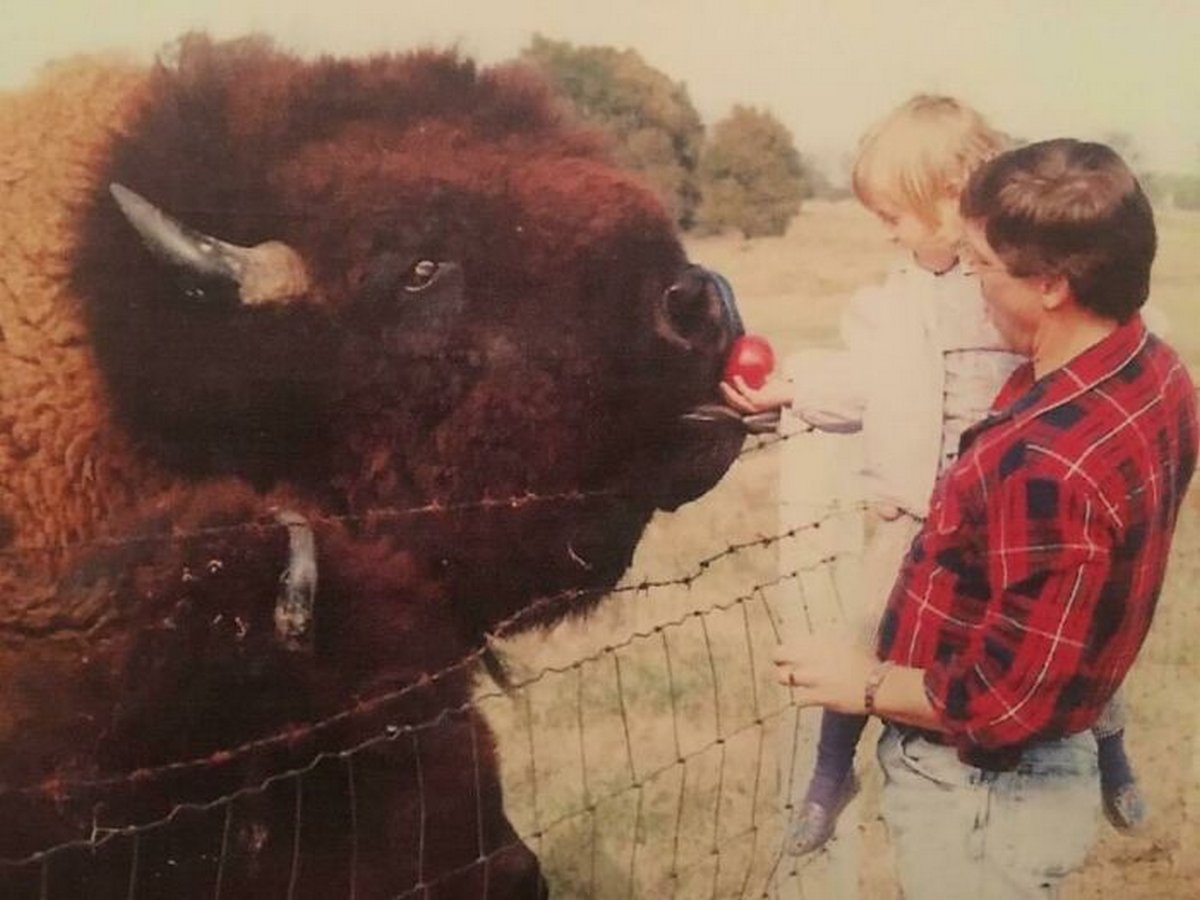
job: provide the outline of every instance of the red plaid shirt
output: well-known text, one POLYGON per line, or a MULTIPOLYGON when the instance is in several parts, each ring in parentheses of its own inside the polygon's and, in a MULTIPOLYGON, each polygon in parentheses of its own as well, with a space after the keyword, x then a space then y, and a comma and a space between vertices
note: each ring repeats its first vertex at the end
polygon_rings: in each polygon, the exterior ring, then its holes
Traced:
POLYGON ((926 693, 964 761, 991 769, 1012 766, 1023 744, 1089 729, 1124 677, 1146 636, 1161 589, 1176 517, 1197 460, 1196 391, 1180 359, 1136 318, 1035 384, 1031 364, 1018 369, 998 395, 995 413, 963 434, 959 458, 935 488, 928 519, 905 560, 880 627, 879 657, 923 669, 926 693))

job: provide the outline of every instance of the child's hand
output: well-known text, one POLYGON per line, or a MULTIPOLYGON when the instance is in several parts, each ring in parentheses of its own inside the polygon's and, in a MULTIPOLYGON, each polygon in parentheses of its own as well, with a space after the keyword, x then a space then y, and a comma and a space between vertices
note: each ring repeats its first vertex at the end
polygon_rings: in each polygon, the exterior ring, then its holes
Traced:
POLYGON ((768 411, 791 405, 793 397, 793 388, 790 382, 781 378, 768 378, 761 387, 756 389, 749 386, 741 376, 735 375, 731 380, 722 382, 720 388, 724 401, 731 407, 746 415, 768 411))

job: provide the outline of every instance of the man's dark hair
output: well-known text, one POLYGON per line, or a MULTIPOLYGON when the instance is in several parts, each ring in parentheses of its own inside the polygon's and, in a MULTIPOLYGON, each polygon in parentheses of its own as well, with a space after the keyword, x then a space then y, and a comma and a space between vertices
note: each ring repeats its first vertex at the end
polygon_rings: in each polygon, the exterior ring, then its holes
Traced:
POLYGON ((1104 144, 1059 138, 1028 145, 1003 153, 983 165, 972 175, 960 201, 964 219, 981 223, 988 243, 1013 276, 1026 277, 1052 275, 1066 278, 1078 304, 1096 313, 1123 323, 1135 314, 1147 299, 1151 266, 1156 250, 1156 233, 1152 209, 1136 178, 1117 153, 1104 144))

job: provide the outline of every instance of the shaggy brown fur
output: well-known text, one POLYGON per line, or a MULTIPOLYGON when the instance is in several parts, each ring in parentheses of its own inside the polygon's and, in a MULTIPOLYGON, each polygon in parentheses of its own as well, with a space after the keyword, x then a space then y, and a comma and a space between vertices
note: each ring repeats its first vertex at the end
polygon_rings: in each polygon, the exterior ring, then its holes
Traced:
MULTIPOLYGON (((709 285, 687 265, 668 218, 647 190, 606 163, 591 135, 562 120, 541 84, 519 69, 482 71, 445 53, 304 64, 255 39, 217 46, 194 36, 148 73, 103 60, 61 65, 30 91, 0 100, 0 720, 0 857, 12 858, 89 834, 92 826, 151 822, 184 801, 207 802, 244 786, 267 785, 233 804, 225 850, 219 848, 226 807, 147 833, 137 845, 137 896, 211 896, 217 876, 227 897, 326 896, 392 896, 425 883, 441 898, 536 896, 542 889, 537 863, 504 819, 490 734, 466 705, 473 673, 464 665, 489 631, 528 628, 589 607, 623 572, 649 516, 707 491, 736 455, 740 433, 683 424, 686 411, 711 399, 733 328, 709 285), (148 251, 108 194, 111 181, 126 184, 190 226, 241 246, 282 240, 302 258, 310 280, 303 295, 241 306, 235 286, 165 265, 148 251), (276 639, 271 618, 289 548, 276 509, 303 514, 317 536, 319 578, 313 648, 297 652, 276 639), (387 724, 421 728, 354 753, 354 792, 343 760, 315 761, 385 732, 387 724), (295 781, 265 782, 271 774, 311 765, 298 837, 295 781), (417 260, 440 264, 433 284, 411 292, 417 260)), ((51 896, 127 896, 134 849, 127 839, 51 858, 51 896)), ((43 877, 38 866, 0 867, 5 896, 37 895, 43 877)))
POLYGON ((95 180, 114 135, 130 117, 145 82, 145 72, 78 61, 53 68, 30 92, 9 96, 0 106, 0 231, 6 242, 0 262, 0 475, 0 504, 6 565, 0 571, 0 587, 7 596, 27 565, 55 571, 61 548, 93 538, 108 516, 133 504, 137 492, 153 491, 166 481, 151 461, 132 453, 128 438, 113 425, 84 324, 80 302, 67 287, 81 237, 75 224, 95 191, 95 180))

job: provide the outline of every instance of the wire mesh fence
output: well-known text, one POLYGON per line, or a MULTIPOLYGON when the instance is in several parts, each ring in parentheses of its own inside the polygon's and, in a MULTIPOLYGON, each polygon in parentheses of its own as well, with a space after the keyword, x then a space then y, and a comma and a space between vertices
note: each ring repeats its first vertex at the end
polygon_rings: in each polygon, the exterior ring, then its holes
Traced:
MULTIPOLYGON (((499 628, 491 649, 507 661, 513 684, 502 690, 483 677, 465 702, 413 719, 409 695, 477 669, 482 649, 417 683, 372 696, 330 718, 204 756, 91 781, 50 781, 1 791, 92 811, 88 825, 57 844, 0 860, 0 897, 238 897, 229 873, 268 841, 276 848, 272 897, 376 897, 366 861, 386 838, 385 853, 406 859, 407 887, 392 897, 538 896, 538 882, 500 889, 515 857, 527 846, 537 856, 553 896, 570 898, 895 896, 869 778, 862 803, 827 851, 799 860, 784 853, 785 827, 811 762, 817 714, 799 709, 772 677, 770 655, 790 629, 808 631, 845 622, 861 540, 863 508, 830 473, 832 458, 847 453, 844 441, 802 432, 752 441, 714 496, 653 524, 630 573, 591 619, 523 633, 519 613, 499 628), (184 797, 146 814, 95 800, 111 790, 159 785, 249 760, 256 776, 212 795, 184 797), (497 794, 487 782, 498 768, 510 834, 499 840, 483 827, 497 794), (411 827, 398 839, 377 799, 404 795, 411 827), (469 786, 450 799, 448 781, 469 786), (450 833, 459 849, 441 853, 450 833)), ((1121 847, 1102 843, 1093 869, 1121 872, 1122 896, 1163 897, 1197 873, 1183 847, 1196 836, 1199 715, 1194 705, 1172 718, 1159 694, 1171 682, 1195 683, 1197 614, 1188 599, 1197 566, 1198 507, 1193 494, 1179 528, 1168 587, 1133 682, 1134 734, 1147 743, 1169 734, 1169 754, 1146 762, 1179 801, 1162 807, 1150 860, 1121 861, 1121 847)), ((492 503, 576 502, 577 497, 519 498, 492 503)), ((396 515, 438 515, 433 507, 396 515)))

